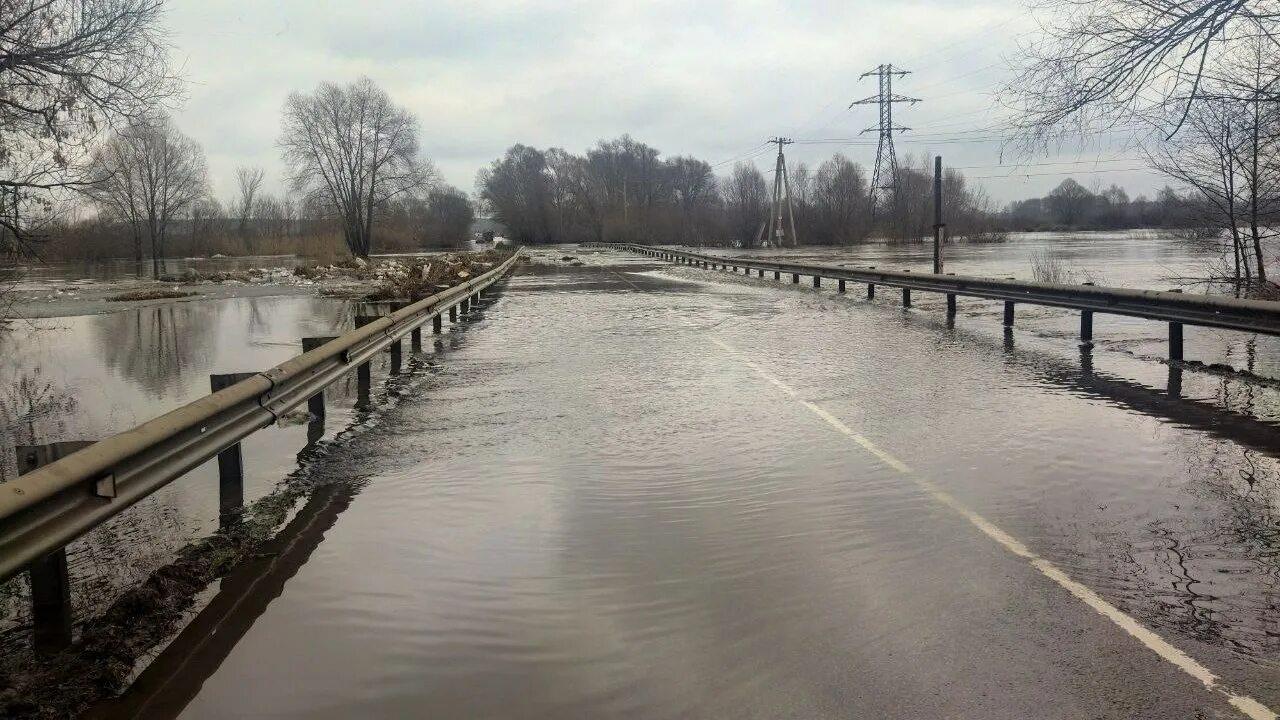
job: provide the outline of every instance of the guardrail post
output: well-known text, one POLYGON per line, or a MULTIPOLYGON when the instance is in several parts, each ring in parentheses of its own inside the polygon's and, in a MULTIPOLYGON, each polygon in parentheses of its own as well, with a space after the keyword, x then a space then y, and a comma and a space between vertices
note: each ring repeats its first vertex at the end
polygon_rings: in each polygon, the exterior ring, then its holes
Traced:
POLYGON ((457 305, 452 305, 449 309, 449 319, 451 323, 457 322, 457 305))
POLYGON ((904 308, 910 308, 912 300, 910 288, 902 288, 902 304, 904 308))
POLYGON ((422 349, 422 330, 421 326, 417 326, 412 329, 410 337, 411 339, 411 352, 416 353, 420 353, 422 349))
MULTIPOLYGON (((317 418, 324 418, 326 414, 324 391, 322 390, 308 400, 308 411, 317 418)), ((330 335, 326 337, 304 337, 301 341, 303 352, 308 352, 325 344, 337 338, 330 335)))
POLYGON ((1080 318, 1080 340, 1083 345, 1091 345, 1093 336, 1093 310, 1082 310, 1080 318))
MULTIPOLYGON (((1169 359, 1180 361, 1184 359, 1183 324, 1179 322, 1169 322, 1169 359)), ((1176 293, 1182 293, 1182 289, 1178 288, 1169 290, 1169 292, 1176 293)), ((1179 378, 1179 393, 1181 383, 1179 378)))
POLYGON ((1003 326, 1007 328, 1014 326, 1015 304, 1013 301, 1005 301, 1003 315, 1003 326))
POLYGON ((442 333, 442 317, 440 313, 436 313, 432 318, 433 330, 433 334, 437 334, 437 335, 442 333))
MULTIPOLYGON (((235 524, 238 520, 243 507, 243 486, 244 474, 241 444, 237 442, 218 453, 217 460, 219 483, 219 528, 226 528, 235 524)), ((254 375, 256 373, 235 373, 231 374, 210 374, 210 392, 218 392, 254 375)))
POLYGON ((402 367, 402 339, 397 339, 392 341, 389 347, 390 355, 390 375, 396 375, 400 374, 402 367))
POLYGON ((797 273, 793 273, 792 276, 792 283, 794 284, 798 284, 799 282, 800 275, 797 273))
POLYGON ((838 279, 838 292, 843 293, 846 291, 846 281, 843 279, 838 279))
POLYGON ((764 269, 758 269, 758 278, 763 278, 765 273, 764 269))
MULTIPOLYGON (((73 637, 73 620, 68 567, 65 546, 34 562, 27 568, 31 587, 31 611, 33 630, 33 648, 36 654, 44 656, 55 654, 71 645, 73 637)), ((82 441, 73 441, 15 447, 19 474, 25 474, 57 460, 92 443, 82 441)))
POLYGON ((1176 398, 1182 396, 1182 389, 1183 371, 1181 367, 1174 365, 1168 366, 1167 389, 1167 394, 1171 397, 1176 398))
POLYGON ((781 276, 780 271, 774 271, 773 274, 773 278, 775 281, 779 281, 781 276))
POLYGON ((813 277, 813 287, 817 288, 821 287, 821 276, 815 275, 813 277))
MULTIPOLYGON (((391 364, 390 373, 393 375, 399 374, 402 368, 403 352, 403 338, 392 341, 390 346, 391 364)), ((391 307, 392 312, 397 311, 412 304, 409 300, 392 302, 391 307)), ((414 328, 411 334, 417 333, 416 344, 412 349, 414 351, 420 349, 420 334, 417 328, 414 328)))
POLYGON ((946 313, 948 318, 954 318, 957 313, 957 303, 956 296, 953 292, 946 295, 946 304, 947 302, 946 313))
POLYGON ((866 296, 868 300, 873 300, 875 297, 875 291, 876 287, 874 283, 868 283, 867 288, 867 292, 866 296))
MULTIPOLYGON (((362 407, 369 405, 371 398, 371 369, 370 362, 366 361, 357 365, 357 405, 362 407)), ((358 328, 377 320, 378 316, 356 316, 356 327, 358 328)))

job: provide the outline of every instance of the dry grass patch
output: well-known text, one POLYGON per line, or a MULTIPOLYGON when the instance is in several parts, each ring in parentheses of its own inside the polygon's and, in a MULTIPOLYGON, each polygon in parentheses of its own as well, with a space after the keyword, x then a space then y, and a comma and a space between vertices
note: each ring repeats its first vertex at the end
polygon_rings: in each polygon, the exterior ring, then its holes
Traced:
POLYGON ((130 291, 107 297, 105 300, 115 302, 142 301, 190 297, 198 293, 164 288, 155 288, 130 291))

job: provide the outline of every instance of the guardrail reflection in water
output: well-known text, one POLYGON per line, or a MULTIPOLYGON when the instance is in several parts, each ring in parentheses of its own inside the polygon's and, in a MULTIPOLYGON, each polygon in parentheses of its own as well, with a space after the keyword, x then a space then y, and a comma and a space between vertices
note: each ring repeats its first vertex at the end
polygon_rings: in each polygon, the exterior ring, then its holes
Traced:
POLYGON ((1280 336, 1280 303, 1213 296, 1184 295, 1179 291, 1154 291, 1084 285, 1080 286, 977 277, 877 270, 873 267, 863 269, 725 257, 641 245, 614 243, 583 243, 582 247, 615 249, 708 269, 742 270, 749 276, 754 270, 760 278, 772 271, 774 280, 780 280, 782 274, 790 274, 792 283, 799 283, 801 276, 812 276, 814 287, 820 287, 824 278, 838 281, 838 292, 846 292, 846 282, 866 283, 868 299, 874 299, 877 284, 901 289, 903 306, 910 307, 912 289, 945 294, 948 323, 953 321, 957 311, 956 298, 962 296, 1004 301, 1003 324, 1007 331, 1014 326, 1016 304, 1020 303, 1073 309, 1081 311, 1079 336, 1082 343, 1093 343, 1093 313, 1130 316, 1166 322, 1168 326, 1169 359, 1183 361, 1183 325, 1217 328, 1280 336))
POLYGON ((324 389, 355 369, 361 406, 370 403, 370 361, 389 348, 392 374, 400 372, 401 342, 408 334, 413 350, 420 350, 422 326, 430 319, 435 333, 441 332, 444 312, 454 322, 480 299, 481 292, 505 276, 519 259, 519 251, 493 269, 473 279, 413 303, 393 303, 390 315, 357 317, 358 328, 340 337, 303 338, 303 354, 263 372, 211 376, 211 394, 110 438, 94 443, 66 443, 18 448, 21 476, 0 486, 0 583, 24 571, 30 571, 34 644, 38 653, 56 652, 71 641, 71 609, 65 545, 214 456, 218 457, 221 517, 237 512, 242 502, 243 472, 239 442, 305 402, 313 416, 324 417, 324 389))

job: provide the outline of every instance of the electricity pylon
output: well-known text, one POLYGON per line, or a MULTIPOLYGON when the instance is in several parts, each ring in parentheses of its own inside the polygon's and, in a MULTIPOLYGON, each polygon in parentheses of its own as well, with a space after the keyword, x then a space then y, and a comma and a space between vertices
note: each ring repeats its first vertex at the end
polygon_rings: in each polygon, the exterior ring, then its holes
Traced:
POLYGON ((897 166, 893 140, 894 131, 909 131, 908 127, 894 126, 892 108, 894 103, 916 104, 920 99, 894 94, 892 88, 893 76, 903 76, 910 73, 888 64, 882 64, 873 70, 861 75, 860 79, 870 76, 878 76, 879 92, 875 95, 853 102, 850 106, 865 104, 877 104, 879 108, 879 127, 866 128, 862 133, 878 131, 879 137, 876 160, 869 196, 873 218, 877 206, 887 199, 891 200, 896 192, 897 166))
POLYGON ((797 239, 795 226, 793 205, 789 187, 789 179, 782 147, 793 142, 790 138, 776 137, 769 139, 770 143, 777 144, 778 151, 774 176, 774 186, 768 224, 768 233, 765 243, 772 243, 774 247, 784 247, 788 238, 783 222, 784 204, 790 227, 790 243, 794 248, 797 239))

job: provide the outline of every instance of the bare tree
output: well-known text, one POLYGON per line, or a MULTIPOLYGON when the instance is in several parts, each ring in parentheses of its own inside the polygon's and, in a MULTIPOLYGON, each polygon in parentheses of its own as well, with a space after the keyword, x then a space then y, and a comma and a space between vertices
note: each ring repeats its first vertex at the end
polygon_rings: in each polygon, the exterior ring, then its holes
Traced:
POLYGON ((680 211, 679 236, 682 242, 701 244, 705 238, 705 215, 719 200, 716 178, 707 162, 688 156, 679 156, 666 161, 669 183, 675 203, 680 211))
POLYGON ((239 194, 236 208, 238 223, 238 231, 242 237, 247 237, 249 223, 257 206, 256 200, 264 179, 264 170, 259 167, 239 166, 236 170, 237 187, 239 194))
POLYGON ((165 244, 170 221, 185 214, 191 205, 208 194, 206 161, 203 150, 196 142, 179 131, 165 114, 136 123, 114 134, 93 157, 92 194, 104 205, 117 208, 131 222, 135 238, 149 240, 154 277, 160 276, 165 255, 165 244))
POLYGON ((40 236, 39 223, 51 207, 50 197, 59 191, 85 188, 89 148, 103 130, 123 120, 135 120, 181 90, 172 73, 160 26, 163 0, 0 0, 0 129, 0 238, 0 253, 26 248, 40 236))
POLYGON ((373 245, 374 213, 398 196, 427 186, 434 175, 430 164, 419 157, 418 123, 406 109, 395 106, 387 93, 366 77, 344 86, 323 82, 313 94, 291 93, 286 103, 280 141, 283 157, 290 170, 293 188, 313 199, 340 221, 348 248, 356 257, 367 257, 373 245))
POLYGON ((865 239, 870 230, 870 217, 866 200, 869 190, 863 169, 842 155, 838 154, 820 165, 815 173, 811 184, 812 222, 809 234, 816 242, 824 244, 849 244, 865 239))
POLYGON ((1034 140, 1042 140, 1063 130, 1114 127, 1133 120, 1160 127, 1168 136, 1175 133, 1208 83, 1232 76, 1229 57, 1239 43, 1255 37, 1264 40, 1275 52, 1280 9, 1273 0, 1039 0, 1035 8, 1042 31, 1023 44, 1019 57, 1019 74, 1002 90, 1005 101, 1020 112, 1020 122, 1034 140))
POLYGON ((457 188, 447 186, 431 190, 426 200, 426 212, 417 231, 419 244, 424 247, 456 247, 465 244, 469 237, 471 225, 475 217, 474 210, 467 195, 457 188))
POLYGON ((1229 249, 1230 257, 1223 271, 1212 271, 1197 282, 1230 284, 1237 295, 1266 289, 1267 275, 1262 243, 1272 236, 1269 222, 1280 208, 1280 169, 1276 161, 1276 119, 1266 119, 1256 103, 1220 98, 1199 103, 1193 108, 1180 135, 1148 155, 1151 164, 1168 177, 1191 190, 1197 200, 1193 225, 1213 231, 1213 237, 1225 239, 1224 256, 1229 249))
POLYGON ((747 162, 739 162, 734 167, 730 175, 721 184, 732 239, 736 239, 743 247, 752 247, 763 230, 763 224, 767 216, 767 202, 768 192, 763 175, 755 165, 747 162))

